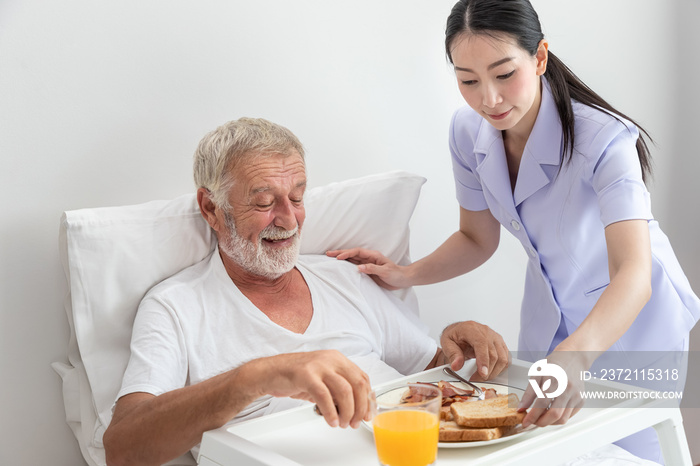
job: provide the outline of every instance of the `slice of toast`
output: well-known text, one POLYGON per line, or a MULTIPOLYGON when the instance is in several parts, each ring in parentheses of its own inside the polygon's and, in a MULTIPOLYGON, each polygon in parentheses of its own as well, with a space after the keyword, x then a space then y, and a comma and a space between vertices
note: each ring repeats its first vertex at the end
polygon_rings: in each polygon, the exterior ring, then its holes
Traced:
POLYGON ((440 423, 439 442, 453 442, 476 441, 486 441, 499 438, 507 434, 513 427, 474 428, 463 427, 452 421, 443 421, 440 423))
POLYGON ((453 420, 460 426, 474 428, 488 428, 508 426, 514 426, 520 423, 525 416, 526 412, 518 413, 517 408, 519 401, 517 394, 512 393, 508 395, 499 396, 490 399, 467 402, 454 403, 450 406, 453 420))
POLYGON ((440 420, 443 421, 452 421, 452 415, 450 406, 444 406, 442 407, 441 407, 439 412, 440 414, 440 420))

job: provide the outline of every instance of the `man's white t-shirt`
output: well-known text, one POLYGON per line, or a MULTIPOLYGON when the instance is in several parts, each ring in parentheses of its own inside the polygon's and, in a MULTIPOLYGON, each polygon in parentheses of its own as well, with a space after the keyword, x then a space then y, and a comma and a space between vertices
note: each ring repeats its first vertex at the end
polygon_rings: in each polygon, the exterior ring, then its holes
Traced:
MULTIPOLYGON (((423 370, 429 364, 437 349, 436 341, 427 335, 427 329, 396 296, 378 286, 352 264, 323 256, 300 256, 297 266, 309 287, 313 305, 313 314, 310 324, 303 334, 294 333, 273 322, 240 292, 227 274, 217 249, 211 256, 159 284, 149 291, 141 303, 134 323, 131 346, 131 356, 118 397, 135 392, 145 392, 157 395, 203 381, 254 359, 284 353, 334 349, 340 351, 367 373, 372 384, 423 370)), ((299 405, 301 401, 267 396, 255 401, 234 418, 235 422, 299 405)))

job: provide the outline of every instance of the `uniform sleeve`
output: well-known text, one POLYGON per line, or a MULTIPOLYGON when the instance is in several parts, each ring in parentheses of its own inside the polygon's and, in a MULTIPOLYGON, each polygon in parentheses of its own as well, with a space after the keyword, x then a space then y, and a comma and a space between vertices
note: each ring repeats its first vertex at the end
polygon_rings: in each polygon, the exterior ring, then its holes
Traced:
POLYGON ((428 328, 411 310, 406 308, 403 302, 390 292, 380 287, 367 276, 361 275, 360 290, 368 304, 367 310, 373 314, 369 317, 376 322, 382 332, 382 360, 404 375, 423 371, 433 358, 438 347, 436 341, 427 334, 428 328))
POLYGON ((625 220, 638 219, 652 220, 653 216, 651 212, 649 193, 642 179, 641 166, 636 149, 636 142, 639 134, 635 127, 627 127, 616 121, 606 126, 593 143, 599 143, 603 148, 593 170, 592 181, 593 188, 597 194, 602 223, 606 226, 613 223, 625 220))
POLYGON ((451 156, 456 189, 456 197, 461 207, 471 211, 480 211, 488 208, 483 192, 480 180, 473 170, 472 166, 475 166, 474 150, 474 144, 472 139, 464 127, 465 114, 463 110, 458 110, 453 116, 450 126, 449 135, 449 145, 451 156))
POLYGON ((168 306, 157 299, 147 297, 141 303, 134 322, 131 344, 131 356, 123 379, 122 386, 117 398, 133 392, 146 392, 157 396, 172 390, 186 386, 188 369, 184 336, 175 314, 168 306))

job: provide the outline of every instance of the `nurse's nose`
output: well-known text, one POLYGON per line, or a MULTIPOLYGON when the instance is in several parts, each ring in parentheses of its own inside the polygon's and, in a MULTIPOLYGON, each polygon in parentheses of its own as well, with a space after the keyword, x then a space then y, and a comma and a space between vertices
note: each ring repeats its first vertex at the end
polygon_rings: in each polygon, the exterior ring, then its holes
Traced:
POLYGON ((488 84, 482 85, 482 99, 483 105, 491 109, 495 109, 497 105, 502 102, 502 98, 496 86, 488 84))

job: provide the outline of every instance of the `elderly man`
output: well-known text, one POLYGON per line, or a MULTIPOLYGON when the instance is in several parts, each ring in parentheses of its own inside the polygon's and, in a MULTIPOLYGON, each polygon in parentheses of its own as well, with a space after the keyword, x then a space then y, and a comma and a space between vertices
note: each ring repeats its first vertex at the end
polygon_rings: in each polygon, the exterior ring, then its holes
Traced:
POLYGON ((305 217, 303 198, 307 180, 302 145, 288 129, 261 119, 242 119, 225 124, 202 139, 195 155, 194 169, 200 212, 218 236, 218 249, 209 257, 152 288, 142 301, 134 325, 130 360, 114 410, 113 419, 103 438, 108 465, 161 464, 197 446, 204 432, 236 421, 284 409, 301 400, 316 403, 330 426, 357 427, 363 419, 369 419, 370 384, 450 362, 455 368, 461 367, 465 358, 474 357, 486 376, 495 375, 508 365, 508 352, 501 336, 487 327, 470 321, 451 325, 443 332, 440 349, 408 311, 404 313, 401 301, 355 269, 352 264, 323 256, 299 256, 299 240, 305 217))

